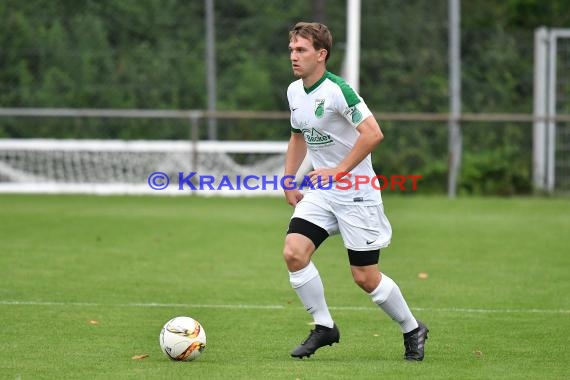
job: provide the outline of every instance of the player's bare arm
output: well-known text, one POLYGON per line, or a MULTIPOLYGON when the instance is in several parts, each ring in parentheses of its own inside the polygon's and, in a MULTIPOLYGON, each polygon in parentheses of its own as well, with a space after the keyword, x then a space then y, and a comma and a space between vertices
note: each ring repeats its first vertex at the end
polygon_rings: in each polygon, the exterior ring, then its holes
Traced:
POLYGON ((376 119, 371 115, 362 122, 356 129, 360 134, 355 143, 354 147, 346 157, 334 168, 318 168, 308 173, 313 184, 316 185, 318 180, 323 185, 328 184, 328 179, 332 178, 334 181, 339 173, 348 173, 372 152, 377 145, 381 142, 384 136, 376 119))
MULTIPOLYGON (((285 161, 285 167, 284 176, 295 176, 303 161, 307 152, 307 147, 302 133, 292 133, 289 143, 285 161)), ((295 207, 296 205, 303 197, 302 193, 297 189, 292 189, 290 190, 284 189, 285 196, 286 200, 291 206, 295 207)), ((284 182, 284 187, 291 187, 291 183, 295 180, 286 178, 284 182)))

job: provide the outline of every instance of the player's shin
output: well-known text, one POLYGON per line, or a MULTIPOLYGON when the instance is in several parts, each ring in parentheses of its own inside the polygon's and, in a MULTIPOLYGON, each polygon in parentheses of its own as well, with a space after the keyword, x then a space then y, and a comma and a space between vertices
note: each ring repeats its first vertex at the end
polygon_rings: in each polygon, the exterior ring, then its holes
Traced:
POLYGON ((400 327, 403 333, 409 332, 417 328, 418 324, 410 310, 397 284, 390 278, 383 273, 379 286, 369 294, 373 302, 377 304, 384 312, 400 325, 400 327))
POLYGON ((318 271, 311 261, 305 268, 295 272, 289 272, 290 281, 291 285, 295 291, 308 312, 312 314, 315 324, 328 327, 333 327, 334 323, 330 314, 325 298, 323 285, 318 271))

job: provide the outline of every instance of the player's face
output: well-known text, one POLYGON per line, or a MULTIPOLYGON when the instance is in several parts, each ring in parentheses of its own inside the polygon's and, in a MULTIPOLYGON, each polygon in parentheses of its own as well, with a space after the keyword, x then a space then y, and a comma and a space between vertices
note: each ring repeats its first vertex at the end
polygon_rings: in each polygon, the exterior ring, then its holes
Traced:
POLYGON ((326 55, 326 50, 322 49, 318 50, 314 48, 311 40, 297 36, 292 39, 289 44, 290 58, 294 75, 301 78, 306 78, 311 76, 316 70, 318 66, 324 62, 326 55))

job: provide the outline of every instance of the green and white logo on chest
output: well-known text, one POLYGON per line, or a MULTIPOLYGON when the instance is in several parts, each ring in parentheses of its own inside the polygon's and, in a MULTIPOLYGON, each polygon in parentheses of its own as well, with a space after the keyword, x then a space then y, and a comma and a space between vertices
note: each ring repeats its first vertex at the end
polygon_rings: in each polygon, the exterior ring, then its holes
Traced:
POLYGON ((314 128, 303 128, 302 130, 306 143, 310 146, 320 146, 334 144, 334 142, 329 134, 320 131, 314 128))
POLYGON ((317 118, 322 118, 324 115, 325 108, 324 103, 325 105, 325 99, 315 99, 315 102, 314 113, 317 118))

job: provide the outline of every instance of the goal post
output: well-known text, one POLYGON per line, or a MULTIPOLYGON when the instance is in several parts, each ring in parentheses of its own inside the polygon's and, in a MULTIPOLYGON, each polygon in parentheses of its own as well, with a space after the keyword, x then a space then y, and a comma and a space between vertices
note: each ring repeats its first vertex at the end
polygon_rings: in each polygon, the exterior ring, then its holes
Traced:
POLYGON ((534 71, 534 93, 533 156, 533 184, 536 190, 551 193, 558 191, 566 192, 570 191, 570 122, 558 120, 557 115, 570 113, 570 29, 565 29, 540 27, 535 30, 534 71))

